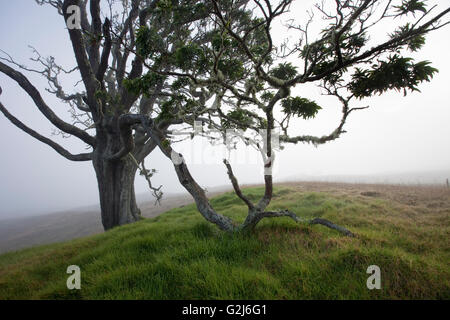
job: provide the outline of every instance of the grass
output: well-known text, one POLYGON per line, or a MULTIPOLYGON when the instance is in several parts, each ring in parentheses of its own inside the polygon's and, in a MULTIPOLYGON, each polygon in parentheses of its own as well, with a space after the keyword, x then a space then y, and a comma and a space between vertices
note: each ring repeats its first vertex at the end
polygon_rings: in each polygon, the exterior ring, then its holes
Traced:
MULTIPOLYGON (((449 241, 450 219, 448 210, 419 212, 395 202, 374 197, 366 197, 327 193, 304 192, 292 187, 276 188, 272 209, 288 208, 304 217, 322 217, 344 226, 358 234, 358 238, 348 238, 320 225, 311 226, 296 224, 288 218, 265 219, 251 235, 232 235, 221 232, 214 226, 204 221, 193 205, 177 208, 155 218, 120 227, 96 236, 4 254, 0 256, 0 299, 450 299, 450 245, 449 241), (66 285, 67 275, 66 270, 69 265, 78 265, 81 269, 81 290, 67 290, 66 285), (374 264, 381 268, 381 290, 367 290, 367 267, 374 264)), ((237 220, 243 220, 246 212, 242 203, 230 192, 212 199, 212 203, 217 210, 237 220)), ((252 200, 263 194, 263 188, 251 188, 244 191, 252 200)))

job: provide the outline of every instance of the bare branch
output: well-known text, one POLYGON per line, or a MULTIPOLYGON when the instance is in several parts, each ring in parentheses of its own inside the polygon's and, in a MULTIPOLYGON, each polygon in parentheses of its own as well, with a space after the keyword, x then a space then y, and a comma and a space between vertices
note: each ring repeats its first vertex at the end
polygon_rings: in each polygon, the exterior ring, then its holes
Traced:
POLYGON ((67 133, 75 136, 91 146, 95 146, 95 138, 91 136, 86 132, 60 119, 47 105, 42 98, 39 92, 29 81, 22 73, 13 69, 0 61, 0 71, 18 83, 25 91, 31 97, 35 104, 44 116, 54 125, 59 129, 67 133))
POLYGON ((227 168, 227 173, 232 184, 235 192, 238 197, 243 201, 245 202, 248 207, 249 210, 254 210, 254 206, 252 202, 243 194, 239 186, 237 179, 234 174, 230 163, 225 159, 223 161, 224 163, 227 168))
MULTIPOLYGON (((68 151, 58 144, 50 139, 43 136, 38 133, 27 126, 11 114, 4 106, 0 101, 0 110, 10 122, 20 129, 36 139, 48 145, 61 155, 67 159, 73 161, 88 161, 92 160, 92 153, 73 154, 68 151)), ((1 87, 0 90, 1 93, 1 87)))

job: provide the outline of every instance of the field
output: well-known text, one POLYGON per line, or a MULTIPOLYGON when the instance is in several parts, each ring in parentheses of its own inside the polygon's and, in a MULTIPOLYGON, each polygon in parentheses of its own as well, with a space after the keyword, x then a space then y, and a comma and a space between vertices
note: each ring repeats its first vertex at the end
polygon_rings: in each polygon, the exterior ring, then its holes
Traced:
MULTIPOLYGON (((203 219, 192 204, 173 209, 155 218, 150 218, 97 235, 61 243, 32 248, 0 255, 0 299, 450 299, 450 189, 440 187, 332 184, 328 183, 291 183, 277 186, 271 209, 289 209, 303 217, 322 217, 344 226, 358 235, 354 238, 346 237, 321 225, 297 224, 288 218, 267 219, 260 223, 254 233, 233 235, 223 233, 203 219), (66 270, 69 265, 78 265, 81 270, 81 290, 68 290, 66 286, 67 275, 66 270), (378 265, 381 270, 381 290, 368 290, 365 282, 369 276, 366 272, 368 265, 378 265)), ((245 208, 241 201, 230 192, 213 198, 212 203, 218 211, 237 220, 244 219, 245 208)), ((259 187, 245 188, 245 193, 252 199, 256 199, 264 190, 259 187)))

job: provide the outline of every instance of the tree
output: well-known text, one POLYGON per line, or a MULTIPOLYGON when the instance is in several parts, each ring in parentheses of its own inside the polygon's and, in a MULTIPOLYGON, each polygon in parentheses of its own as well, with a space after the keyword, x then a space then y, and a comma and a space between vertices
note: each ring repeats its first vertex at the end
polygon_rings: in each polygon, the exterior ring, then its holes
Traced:
POLYGON ((136 171, 140 170, 147 180, 154 195, 159 200, 162 195, 161 187, 153 187, 150 179, 156 170, 146 170, 143 160, 155 149, 156 144, 138 124, 142 116, 152 119, 155 127, 164 134, 177 119, 167 120, 161 107, 174 94, 162 73, 173 68, 166 59, 156 53, 178 49, 178 42, 189 36, 196 22, 208 15, 207 7, 188 0, 174 2, 151 0, 114 1, 86 0, 35 0, 40 5, 52 5, 67 24, 76 64, 73 69, 67 70, 60 66, 53 57, 43 58, 36 49, 34 60, 42 69, 25 67, 4 52, 0 62, 0 71, 18 84, 32 99, 38 109, 62 134, 77 137, 89 146, 90 152, 79 154, 72 154, 61 145, 33 130, 11 114, 5 106, 0 103, 0 111, 16 126, 36 139, 48 145, 61 155, 71 161, 90 161, 95 169, 99 190, 102 221, 105 230, 120 225, 136 221, 140 218, 140 211, 136 202, 134 186, 136 171), (68 105, 68 109, 74 121, 69 123, 59 118, 45 101, 37 88, 19 70, 38 73, 45 77, 50 87, 46 89, 68 105), (61 76, 68 73, 78 73, 85 90, 67 93, 68 89, 63 88, 61 76), (144 52, 148 58, 146 65, 138 53, 136 35, 141 38, 143 32, 152 45, 144 52), (145 81, 145 87, 140 87, 138 91, 132 90, 134 82, 142 77, 145 81), (107 16, 102 23, 101 16, 107 16))
POLYGON ((275 160, 274 130, 277 126, 282 131, 279 136, 280 150, 285 143, 310 143, 318 145, 337 139, 345 132, 344 125, 352 112, 368 107, 351 107, 352 100, 366 98, 392 90, 402 91, 405 95, 409 91, 418 91, 420 82, 429 81, 437 71, 428 61, 417 62, 405 54, 420 50, 427 34, 450 23, 442 20, 450 11, 450 7, 435 14, 436 5, 429 9, 424 1, 413 0, 391 1, 357 0, 351 1, 330 1, 314 6, 326 23, 314 41, 309 27, 315 20, 312 11, 309 20, 300 24, 296 21, 286 21, 289 32, 298 32, 298 41, 294 43, 286 42, 279 46, 274 45, 272 25, 285 15, 294 1, 284 0, 276 2, 254 0, 250 10, 254 15, 248 18, 249 23, 245 25, 233 22, 233 8, 224 8, 222 1, 212 0, 213 10, 210 24, 201 31, 216 34, 212 41, 190 51, 191 61, 203 61, 201 65, 178 65, 178 71, 167 73, 179 81, 185 81, 188 87, 202 88, 211 96, 215 96, 214 103, 203 106, 201 122, 209 127, 220 130, 223 137, 229 129, 243 130, 236 137, 260 151, 264 162, 265 193, 259 201, 254 203, 244 195, 229 163, 223 160, 236 195, 248 206, 248 214, 244 222, 239 225, 214 210, 203 190, 191 175, 182 155, 175 152, 164 134, 149 120, 143 124, 162 152, 174 162, 174 168, 181 183, 194 199, 200 213, 209 221, 226 231, 252 230, 264 217, 290 217, 296 221, 323 225, 337 230, 349 236, 353 235, 349 230, 324 219, 303 220, 290 210, 272 211, 267 209, 273 196, 272 168, 275 160), (302 96, 292 96, 292 88, 312 83, 323 89, 324 94, 334 96, 342 106, 342 117, 338 125, 330 134, 320 137, 296 134, 289 126, 289 121, 294 118, 313 119, 322 108, 314 101, 302 96), (370 39, 376 34, 375 27, 387 22, 396 24, 395 29, 383 40, 377 42, 370 39), (255 134, 261 129, 267 130, 261 139, 255 134))

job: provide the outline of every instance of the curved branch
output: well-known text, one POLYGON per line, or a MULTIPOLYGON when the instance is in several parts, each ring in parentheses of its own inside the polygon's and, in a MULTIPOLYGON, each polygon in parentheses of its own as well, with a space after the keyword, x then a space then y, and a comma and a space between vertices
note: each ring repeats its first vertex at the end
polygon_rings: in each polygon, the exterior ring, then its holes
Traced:
POLYGON ((67 159, 73 161, 88 161, 92 160, 92 153, 73 154, 68 151, 64 148, 52 140, 41 135, 35 131, 28 127, 19 120, 12 115, 8 111, 0 101, 0 110, 5 116, 8 119, 17 127, 36 139, 48 145, 61 155, 67 159))
POLYGON ((153 169, 152 171, 146 169, 144 161, 142 161, 140 166, 139 164, 135 157, 131 154, 129 154, 130 157, 133 161, 140 172, 140 175, 144 176, 148 184, 149 189, 152 191, 152 195, 156 198, 155 204, 161 204, 161 200, 163 196, 163 191, 161 191, 162 185, 161 185, 157 188, 153 186, 151 179, 156 170, 153 169))
POLYGON ((138 148, 134 155, 138 162, 142 162, 157 146, 157 144, 151 139, 147 140, 144 145, 141 146, 143 147, 138 148))
POLYGON ((356 236, 352 232, 345 228, 341 226, 335 224, 328 220, 321 218, 315 218, 309 221, 305 219, 300 218, 294 213, 287 210, 277 212, 269 211, 260 213, 254 217, 259 220, 258 221, 266 217, 288 217, 292 218, 296 222, 306 222, 310 224, 310 225, 319 224, 338 231, 338 232, 342 233, 347 236, 352 237, 356 236))
POLYGON ((239 186, 237 179, 234 174, 231 166, 229 162, 225 159, 223 161, 225 165, 227 168, 227 173, 232 184, 235 192, 238 197, 243 201, 245 202, 249 210, 254 210, 254 206, 252 202, 244 195, 243 194, 239 186))
POLYGON ((162 152, 166 157, 172 160, 177 175, 180 182, 183 186, 191 195, 194 199, 198 210, 206 220, 217 225, 221 229, 225 231, 233 231, 237 229, 232 222, 231 219, 216 212, 212 207, 204 191, 192 177, 186 164, 181 154, 176 153, 172 148, 161 132, 155 128, 150 129, 151 122, 152 120, 144 116, 141 116, 142 120, 142 124, 151 138, 155 141, 162 152))
POLYGON ((320 224, 327 227, 338 231, 349 237, 353 237, 355 236, 352 232, 345 228, 335 224, 328 220, 320 218, 316 218, 308 222, 312 225, 316 224, 320 224))
POLYGON ((119 160, 125 156, 129 153, 134 150, 135 146, 134 139, 132 133, 132 126, 138 123, 141 123, 142 116, 135 114, 124 114, 119 117, 118 122, 118 127, 120 135, 120 139, 122 143, 122 146, 120 150, 111 156, 107 157, 108 160, 113 161, 119 160))
MULTIPOLYGON (((134 150, 136 145, 135 138, 132 133, 132 127, 137 124, 142 124, 143 119, 146 119, 146 116, 138 114, 124 114, 119 117, 118 122, 118 127, 122 146, 120 150, 111 156, 107 157, 108 160, 113 161, 119 160, 134 150)), ((157 144, 153 139, 149 139, 142 147, 137 150, 137 154, 132 156, 136 158, 140 164, 148 154, 153 151, 157 144)), ((170 124, 165 124, 159 129, 164 131, 170 124)))
POLYGON ((32 99, 37 107, 44 116, 54 125, 60 130, 77 137, 86 143, 92 146, 95 146, 95 138, 91 136, 86 132, 77 127, 66 122, 59 118, 47 105, 42 98, 39 92, 22 73, 13 69, 0 61, 0 71, 18 83, 22 88, 32 99))
POLYGON ((348 104, 352 96, 346 99, 339 94, 336 89, 334 92, 329 89, 324 87, 328 91, 329 95, 333 95, 339 98, 339 99, 343 105, 342 110, 342 117, 338 126, 334 131, 327 135, 321 137, 306 135, 298 136, 294 137, 290 137, 286 135, 280 136, 280 142, 294 143, 295 144, 299 142, 306 143, 312 143, 314 146, 338 139, 340 135, 347 132, 343 128, 345 124, 350 113, 357 110, 364 110, 370 107, 359 107, 349 108, 348 104))

